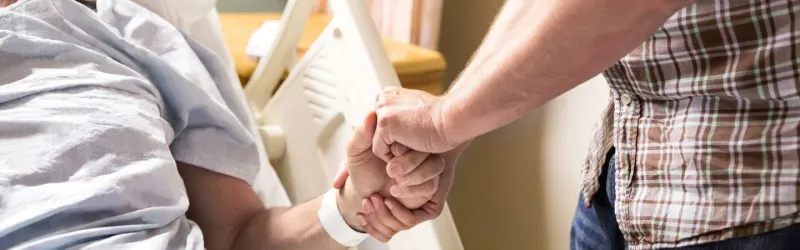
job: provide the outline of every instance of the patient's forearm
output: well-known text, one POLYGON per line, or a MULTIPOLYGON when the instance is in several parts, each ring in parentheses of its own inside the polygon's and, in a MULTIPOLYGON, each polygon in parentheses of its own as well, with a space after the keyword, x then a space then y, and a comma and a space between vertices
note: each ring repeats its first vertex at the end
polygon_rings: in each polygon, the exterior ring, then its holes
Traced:
MULTIPOLYGON (((447 139, 453 142, 465 141, 498 128, 519 118, 533 109, 596 75, 614 63, 652 34, 659 27, 677 10, 691 2, 687 0, 596 0, 592 1, 574 0, 543 0, 537 1, 535 8, 512 9, 506 8, 503 15, 521 16, 513 19, 517 28, 510 28, 511 23, 493 28, 513 30, 511 34, 500 32, 489 32, 494 38, 488 38, 479 50, 479 54, 457 81, 455 88, 445 96, 441 116, 444 134, 447 139)), ((524 0, 509 0, 509 4, 524 0)))
MULTIPOLYGON (((320 197, 290 208, 280 208, 266 209, 251 187, 245 181, 178 161, 178 170, 184 181, 190 204, 187 217, 197 223, 203 232, 206 249, 213 250, 244 249, 345 249, 345 247, 333 240, 323 228, 317 214, 321 204, 320 197)), ((346 182, 337 199, 340 211, 348 224, 359 230, 356 215, 361 209, 362 197, 358 196, 353 187, 346 182)))
MULTIPOLYGON (((319 249, 323 250, 334 249, 347 249, 332 239, 322 226, 318 218, 317 213, 321 205, 322 197, 318 197, 312 200, 290 208, 275 208, 265 210, 257 215, 241 229, 233 249, 268 249, 272 250, 289 249, 319 249)), ((351 185, 346 185, 340 193, 338 201, 346 221, 351 225, 357 225, 355 216, 361 207, 360 202, 362 198, 356 194, 351 185), (344 209, 343 205, 349 207, 344 209)))

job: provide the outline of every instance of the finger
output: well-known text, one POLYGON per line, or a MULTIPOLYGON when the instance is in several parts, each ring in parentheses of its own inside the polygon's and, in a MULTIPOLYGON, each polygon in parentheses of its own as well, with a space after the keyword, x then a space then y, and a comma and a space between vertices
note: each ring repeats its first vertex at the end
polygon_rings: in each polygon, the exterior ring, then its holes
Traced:
POLYGON ((404 155, 406 153, 411 149, 402 144, 398 143, 393 143, 391 146, 391 150, 393 154, 395 157, 404 155))
POLYGON ((401 223, 407 227, 410 228, 418 224, 418 220, 412 211, 406 208, 396 200, 392 198, 385 198, 384 203, 389 210, 392 215, 401 223))
POLYGON ((333 188, 337 189, 341 189, 344 185, 346 180, 349 176, 349 168, 342 166, 339 172, 335 178, 333 182, 333 188))
POLYGON ((389 120, 384 117, 386 116, 377 116, 377 125, 375 133, 372 139, 372 151, 374 155, 382 159, 387 162, 393 158, 390 146, 392 145, 393 141, 390 140, 389 132, 387 124, 389 120))
POLYGON ((401 231, 409 229, 407 226, 396 219, 391 213, 384 202, 384 199, 378 195, 374 195, 370 198, 373 204, 373 207, 378 219, 386 226, 395 232, 395 233, 401 231))
POLYGON ((408 174, 419 166, 427 159, 430 154, 428 153, 412 150, 400 156, 395 157, 390 160, 387 165, 387 173, 390 177, 394 178, 408 174))
POLYGON ((456 164, 458 157, 458 155, 463 148, 459 149, 455 149, 459 151, 453 151, 445 153, 441 155, 445 160, 445 167, 444 171, 440 174, 438 188, 437 192, 433 195, 428 203, 431 203, 439 206, 439 209, 443 209, 445 201, 446 200, 454 181, 456 164))
POLYGON ((395 177, 399 185, 404 186, 410 186, 419 185, 427 182, 434 179, 442 174, 445 168, 445 164, 444 159, 440 156, 435 154, 431 154, 417 167, 407 174, 405 175, 400 175, 395 177))
MULTIPOLYGON (((371 225, 368 222, 365 226, 364 224, 364 228, 365 232, 377 240, 385 243, 389 241, 390 237, 387 236, 383 234, 376 229, 371 225)), ((366 217, 362 214, 358 214, 357 217, 361 220, 365 220, 366 222, 366 217)))
POLYGON ((412 211, 414 215, 415 219, 417 219, 419 223, 430 220, 434 219, 440 215, 444 208, 444 203, 437 203, 429 201, 419 208, 412 211))
POLYGON ((397 232, 384 225, 383 223, 377 216, 374 206, 369 198, 365 198, 362 202, 362 204, 368 224, 375 228, 379 232, 383 235, 391 238, 397 232))
POLYGON ((368 113, 363 122, 357 125, 353 132, 353 135, 348 143, 348 157, 358 157, 364 155, 365 152, 369 152, 371 150, 373 142, 373 138, 376 132, 377 117, 376 113, 373 111, 368 113))
POLYGON ((395 185, 390 188, 390 192, 394 197, 401 198, 413 198, 422 197, 431 198, 438 190, 439 178, 435 178, 429 181, 418 185, 408 186, 395 185))
POLYGON ((387 107, 391 106, 391 101, 394 97, 390 93, 396 92, 396 87, 386 87, 378 97, 376 104, 377 124, 376 133, 373 138, 373 154, 387 162, 393 158, 391 150, 391 146, 394 142, 391 137, 391 132, 390 128, 391 124, 391 113, 387 107))

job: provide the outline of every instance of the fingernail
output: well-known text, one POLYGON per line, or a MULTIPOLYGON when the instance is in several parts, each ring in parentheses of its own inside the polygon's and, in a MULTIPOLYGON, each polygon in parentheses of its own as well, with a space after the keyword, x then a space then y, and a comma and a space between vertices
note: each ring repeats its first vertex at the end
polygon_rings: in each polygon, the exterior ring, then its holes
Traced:
POLYGON ((391 203, 387 201, 384 202, 384 203, 390 210, 394 210, 394 205, 391 203))
POLYGON ((371 198, 372 201, 375 208, 377 208, 380 204, 381 203, 379 199, 378 201, 378 199, 373 197, 374 198, 371 198))
POLYGON ((389 173, 390 175, 395 177, 399 176, 403 174, 403 172, 400 166, 400 165, 395 163, 390 165, 389 173))
POLYGON ((367 225, 367 221, 366 220, 363 216, 359 215, 358 214, 357 219, 361 226, 365 226, 367 225))
POLYGON ((369 200, 365 199, 366 200, 362 201, 362 206, 367 214, 372 213, 373 209, 372 205, 369 200))
POLYGON ((402 191, 400 187, 396 185, 390 188, 390 193, 394 196, 396 197, 402 195, 402 191))

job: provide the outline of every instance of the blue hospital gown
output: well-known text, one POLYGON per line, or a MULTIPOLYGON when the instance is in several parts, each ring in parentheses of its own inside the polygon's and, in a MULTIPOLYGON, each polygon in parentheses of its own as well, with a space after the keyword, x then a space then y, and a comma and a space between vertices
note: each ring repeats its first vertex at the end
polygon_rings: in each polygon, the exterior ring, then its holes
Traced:
POLYGON ((188 206, 186 190, 176 168, 176 160, 239 178, 251 184, 258 171, 258 157, 253 135, 245 128, 250 125, 241 95, 226 78, 215 55, 153 14, 128 0, 101 0, 96 14, 73 0, 21 0, 14 5, 0 9, 0 249, 203 249, 203 238, 199 228, 185 216, 188 206))

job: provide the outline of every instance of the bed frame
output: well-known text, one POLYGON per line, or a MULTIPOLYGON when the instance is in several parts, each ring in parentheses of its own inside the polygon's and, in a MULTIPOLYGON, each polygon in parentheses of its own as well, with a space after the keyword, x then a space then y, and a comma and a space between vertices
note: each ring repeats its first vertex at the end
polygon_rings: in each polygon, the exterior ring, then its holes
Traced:
MULTIPOLYGON (((362 0, 329 0, 329 6, 334 13, 330 23, 300 60, 296 60, 296 48, 316 0, 289 0, 283 14, 279 32, 269 51, 262 58, 256 70, 245 88, 245 94, 256 120, 270 160, 293 203, 303 202, 318 196, 330 189, 332 180, 338 171, 354 124, 361 121, 366 114, 374 108, 376 95, 386 86, 400 86, 399 80, 390 61, 373 21, 362 0), (291 73, 275 92, 287 68, 291 73)), ((439 218, 421 224, 410 230, 399 233, 387 245, 370 238, 357 248, 365 250, 390 249, 458 250, 463 248, 449 209, 447 205, 439 218)))

